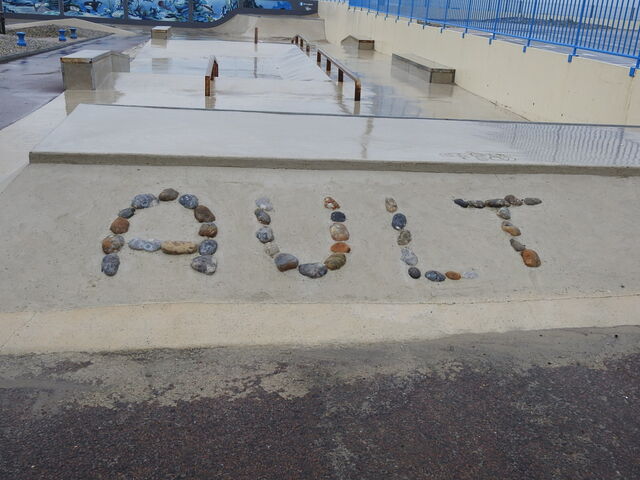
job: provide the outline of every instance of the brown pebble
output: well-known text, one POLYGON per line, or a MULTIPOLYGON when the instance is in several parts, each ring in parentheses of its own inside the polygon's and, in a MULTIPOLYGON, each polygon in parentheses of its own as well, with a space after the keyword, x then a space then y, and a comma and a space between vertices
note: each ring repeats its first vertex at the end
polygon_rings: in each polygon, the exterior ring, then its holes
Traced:
POLYGON ((195 242, 181 241, 165 241, 161 243, 161 248, 164 253, 171 254, 190 254, 194 253, 198 250, 198 246, 195 242))
POLYGON ((396 202, 393 198, 389 197, 388 196, 385 200, 385 206, 386 210, 390 213, 394 213, 398 210, 398 206, 396 202))
POLYGON ((523 203, 523 201, 512 194, 511 194, 504 196, 504 200, 508 202, 511 206, 521 206, 523 203))
POLYGON ((338 243, 334 243, 331 247, 331 251, 337 253, 348 253, 352 250, 351 249, 349 245, 343 242, 336 242, 338 243))
POLYGON ((340 223, 333 223, 330 228, 330 233, 333 240, 338 241, 344 241, 349 240, 350 236, 348 231, 345 225, 340 223))
POLYGON ((160 193, 158 197, 159 201, 172 201, 179 197, 179 192, 171 188, 167 188, 160 193))
POLYGON ((112 223, 110 227, 110 230, 115 234, 119 234, 126 233, 128 230, 130 225, 128 220, 122 217, 117 217, 112 223))
POLYGON ((212 238, 216 236, 218 232, 217 225, 216 227, 215 223, 209 222, 211 223, 203 223, 200 227, 198 234, 201 236, 212 238))
POLYGON ((194 215, 197 221, 202 222, 200 223, 207 222, 215 222, 215 216, 208 207, 202 205, 198 205, 194 210, 194 215))
POLYGON ((461 279, 461 274, 457 272, 453 271, 447 271, 445 274, 447 278, 451 279, 452 280, 457 280, 461 279))
POLYGON ((111 235, 104 238, 102 242, 102 249, 105 254, 108 254, 118 252, 124 245, 124 238, 119 235, 111 235))
POLYGON ((521 235, 521 232, 519 228, 515 226, 510 222, 506 221, 504 221, 501 226, 502 230, 508 233, 513 236, 517 236, 521 235))
POLYGON ((333 253, 324 261, 324 265, 330 270, 337 270, 346 264, 346 255, 342 253, 333 253))
POLYGON ((535 268, 541 266, 541 261, 538 255, 534 250, 529 249, 525 249, 520 253, 526 266, 535 268))
POLYGON ((333 210, 340 208, 340 206, 336 200, 331 197, 325 197, 324 200, 324 204, 325 208, 327 208, 333 210))

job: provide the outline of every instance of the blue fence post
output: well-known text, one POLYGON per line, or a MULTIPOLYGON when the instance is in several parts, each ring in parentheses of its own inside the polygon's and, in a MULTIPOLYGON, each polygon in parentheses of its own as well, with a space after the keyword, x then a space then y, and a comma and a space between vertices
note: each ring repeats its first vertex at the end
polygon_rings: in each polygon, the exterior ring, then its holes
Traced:
POLYGON ((440 32, 441 34, 446 27, 446 23, 448 18, 448 13, 450 5, 450 0, 447 0, 445 8, 445 13, 442 24, 440 32))
MULTIPOLYGON (((385 19, 388 18, 389 14, 390 2, 392 0, 387 0, 386 11, 385 15, 385 19)), ((400 5, 402 0, 398 0, 400 5)))
POLYGON ((496 15, 492 31, 492 35, 490 39, 489 40, 489 44, 491 44, 493 39, 497 38, 496 37, 497 25, 498 25, 500 10, 501 4, 501 0, 498 0, 497 5, 496 11, 496 15))
POLYGON ((468 31, 470 19, 471 12, 471 8, 472 0, 469 0, 467 8, 466 21, 465 25, 465 29, 462 35, 462 37, 463 39, 468 31))
POLYGON ((414 4, 414 0, 411 0, 410 8, 410 12, 408 25, 410 25, 413 19, 414 4))
POLYGON ((573 57, 577 54, 578 44, 581 32, 584 13, 586 6, 586 0, 582 0, 582 3, 580 11, 580 15, 577 28, 576 35, 574 42, 572 53, 568 57, 568 62, 571 62, 573 57))
POLYGON ((400 12, 401 8, 402 0, 398 0, 397 14, 396 19, 396 23, 399 20, 400 16, 400 12))
POLYGON ((523 48, 523 53, 526 52, 527 48, 530 46, 532 38, 534 25, 535 25, 538 6, 539 0, 535 0, 533 9, 532 14, 531 21, 527 37, 527 42, 525 46, 523 48))
POLYGON ((423 29, 425 28, 428 22, 428 15, 430 4, 430 0, 425 0, 425 13, 424 18, 423 29))

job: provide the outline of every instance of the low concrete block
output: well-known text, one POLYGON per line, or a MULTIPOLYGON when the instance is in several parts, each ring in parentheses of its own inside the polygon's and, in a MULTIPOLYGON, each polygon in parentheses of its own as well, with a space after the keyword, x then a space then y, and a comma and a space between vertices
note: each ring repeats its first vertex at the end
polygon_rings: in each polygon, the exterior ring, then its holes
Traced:
POLYGON ((63 82, 65 90, 96 90, 112 72, 130 72, 130 59, 127 55, 107 50, 81 50, 72 54, 60 58, 62 68, 63 82))
POLYGON ((166 39, 170 38, 171 34, 171 27, 169 26, 157 26, 152 28, 151 33, 151 38, 154 39, 166 40, 166 39))
POLYGON ((375 41, 370 38, 350 35, 344 39, 344 42, 356 44, 359 50, 375 50, 375 41))
POLYGON ((455 83, 455 69, 432 61, 417 55, 404 53, 400 54, 393 53, 392 56, 392 63, 408 71, 422 76, 430 83, 447 84, 451 84, 455 83))

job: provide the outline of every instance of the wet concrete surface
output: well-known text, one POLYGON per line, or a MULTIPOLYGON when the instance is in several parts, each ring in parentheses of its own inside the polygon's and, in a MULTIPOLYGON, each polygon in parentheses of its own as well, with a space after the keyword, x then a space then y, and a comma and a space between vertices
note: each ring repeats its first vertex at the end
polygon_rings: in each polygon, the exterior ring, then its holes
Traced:
POLYGON ((88 355, 79 353, 0 357, 0 478, 23 479, 373 479, 631 479, 640 477, 640 329, 634 326, 605 329, 562 330, 451 337, 431 342, 319 348, 229 348, 175 351, 163 350, 88 355))
POLYGON ((68 46, 63 48, 0 64, 0 129, 17 121, 44 105, 63 92, 63 86, 60 68, 60 57, 86 48, 121 51, 126 50, 148 40, 148 36, 144 35, 134 36, 119 36, 111 35, 96 40, 68 46))

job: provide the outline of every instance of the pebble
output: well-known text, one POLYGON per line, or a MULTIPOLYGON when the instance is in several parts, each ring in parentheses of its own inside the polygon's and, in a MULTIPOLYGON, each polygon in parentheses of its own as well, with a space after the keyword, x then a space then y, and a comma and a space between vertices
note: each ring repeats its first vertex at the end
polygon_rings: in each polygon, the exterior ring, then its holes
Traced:
POLYGON ((212 238, 216 236, 218 232, 218 229, 215 223, 211 222, 207 222, 209 223, 202 223, 199 230, 198 234, 201 236, 208 237, 212 238))
POLYGON ((191 267, 198 272, 202 273, 206 275, 211 275, 215 273, 217 267, 217 263, 212 255, 201 255, 194 258, 191 263, 191 267))
POLYGON ((504 197, 505 201, 506 201, 512 206, 521 206, 523 203, 523 201, 514 195, 510 194, 504 197))
POLYGON ((102 249, 105 254, 113 253, 119 251, 123 247, 125 242, 124 238, 120 235, 111 235, 104 238, 102 242, 102 249))
POLYGON ((526 246, 517 240, 513 238, 509 240, 512 247, 515 251, 519 252, 523 251, 526 247, 526 246))
POLYGON ((511 215, 510 211, 508 207, 502 207, 496 212, 497 216, 503 219, 507 220, 511 219, 511 215))
POLYGON ((198 246, 196 243, 187 241, 165 241, 161 243, 161 248, 164 253, 169 254, 175 255, 182 254, 190 254, 194 253, 198 250, 198 246))
POLYGON ((410 266, 415 266, 418 262, 418 258, 415 254, 410 248, 406 247, 405 247, 401 249, 401 260, 405 263, 410 266))
POLYGON ((120 264, 120 260, 117 254, 112 253, 103 257, 101 268, 101 271, 108 276, 112 276, 116 274, 118 270, 120 264))
POLYGON ((273 206, 271 202, 268 198, 264 197, 263 197, 256 199, 255 203, 257 207, 266 211, 271 211, 273 210, 273 206))
POLYGON ((299 263, 298 259, 293 255, 286 253, 281 253, 276 255, 274 259, 275 264, 279 271, 284 272, 293 269, 297 268, 299 263))
POLYGON ((393 198, 389 197, 388 197, 386 198, 385 199, 385 206, 386 210, 390 213, 394 213, 398 210, 398 206, 396 202, 393 198))
POLYGON ((127 219, 131 218, 134 214, 135 213, 135 209, 133 207, 129 207, 122 210, 118 213, 118 216, 123 218, 127 219))
POLYGON ((128 245, 130 249, 137 250, 143 250, 149 252, 155 252, 161 248, 161 241, 153 239, 147 240, 142 239, 138 238, 134 238, 129 241, 128 245))
POLYGON ((526 197, 528 198, 524 198, 523 202, 527 205, 531 206, 541 204, 542 202, 542 200, 538 198, 532 197, 526 197))
POLYGON ((332 252, 339 253, 348 253, 352 250, 351 249, 349 245, 343 242, 337 242, 332 245, 330 249, 332 252))
POLYGON ((474 279, 478 278, 478 276, 477 272, 473 271, 462 272, 462 277, 466 279, 474 279))
POLYGON ((216 241, 212 239, 206 239, 201 242, 197 252, 201 255, 212 255, 216 253, 218 246, 216 241))
POLYGON ((478 200, 471 200, 467 202, 470 207, 481 209, 485 207, 485 205, 484 201, 478 200))
POLYGON ((333 240, 338 241, 344 241, 349 240, 350 236, 348 231, 345 225, 340 223, 333 223, 330 228, 330 233, 333 240))
POLYGON ((346 221, 346 216, 343 212, 337 211, 333 211, 335 212, 332 212, 330 217, 331 221, 336 222, 342 222, 346 221))
POLYGON ((508 233, 513 236, 517 236, 521 235, 521 232, 519 228, 515 226, 510 222, 506 221, 503 221, 501 226, 502 230, 508 233))
POLYGON ((469 207, 469 202, 465 201, 464 199, 458 198, 459 199, 454 199, 453 202, 463 208, 465 208, 469 207))
POLYGON ((197 205, 194 209, 194 215, 197 221, 201 223, 205 223, 215 222, 216 218, 209 208, 203 205, 197 205))
POLYGON ((425 278, 426 278, 431 281, 436 282, 441 282, 445 280, 446 278, 443 274, 437 271, 427 271, 425 274, 425 278))
POLYGON ((420 278, 421 274, 421 271, 416 267, 411 267, 408 269, 408 273, 411 278, 416 279, 420 278))
POLYGON ((397 244, 401 246, 408 245, 412 240, 412 236, 410 231, 408 230, 401 230, 398 236, 397 243, 397 244))
POLYGON ((160 193, 158 197, 160 201, 172 201, 179 197, 179 192, 172 188, 168 188, 166 189, 165 189, 160 193))
POLYGON ((262 227, 256 232, 256 236, 261 243, 266 243, 271 242, 274 240, 274 236, 273 232, 271 228, 264 226, 266 227, 262 227))
POLYGON ((152 194, 139 194, 134 197, 131 203, 131 207, 138 209, 150 208, 151 207, 158 204, 158 199, 152 194))
POLYGON ((120 217, 117 217, 112 223, 110 227, 110 230, 115 234, 119 234, 126 233, 128 230, 130 225, 128 220, 124 218, 120 217))
POLYGON ((321 263, 308 263, 306 264, 302 264, 298 266, 298 271, 303 275, 313 279, 320 278, 327 274, 328 270, 327 266, 321 263))
POLYGON ((393 215, 392 222, 391 224, 393 228, 397 230, 403 230, 407 223, 407 219, 405 215, 401 213, 397 213, 393 215))
POLYGON ((271 217, 264 209, 258 208, 254 211, 254 213, 257 219, 261 224, 268 225, 271 223, 271 217))
POLYGON ((346 255, 342 253, 333 253, 324 261, 324 265, 330 270, 338 270, 346 264, 346 255))
POLYGON ((537 253, 533 250, 525 248, 521 253, 522 258, 526 266, 535 268, 541 266, 541 261, 537 253))
POLYGON ((461 278, 461 274, 455 271, 447 271, 445 274, 446 277, 452 280, 460 280, 461 278))
POLYGON ((503 198, 499 198, 497 199, 493 199, 487 200, 484 202, 486 207, 497 208, 504 207, 508 206, 508 202, 504 199, 503 198))
POLYGON ((264 249, 265 253, 272 257, 275 257, 280 251, 279 246, 274 242, 269 242, 264 245, 264 249))
POLYGON ((180 204, 186 208, 193 209, 197 207, 199 203, 198 199, 195 195, 189 194, 185 194, 181 196, 180 195, 179 200, 178 200, 180 204))
POLYGON ((339 204, 336 200, 331 197, 325 197, 324 200, 324 207, 332 210, 336 210, 340 208, 339 204))

